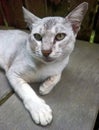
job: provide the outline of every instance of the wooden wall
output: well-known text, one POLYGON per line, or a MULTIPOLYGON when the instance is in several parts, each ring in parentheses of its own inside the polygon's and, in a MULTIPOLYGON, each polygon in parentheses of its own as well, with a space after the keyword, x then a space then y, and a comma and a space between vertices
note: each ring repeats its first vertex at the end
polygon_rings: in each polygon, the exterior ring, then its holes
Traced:
MULTIPOLYGON (((89 8, 84 20, 82 24, 82 27, 79 33, 78 38, 81 39, 85 40, 89 40, 92 30, 93 24, 93 20, 95 9, 97 2, 97 0, 0 0, 0 25, 6 25, 6 27, 9 26, 13 26, 17 28, 24 29, 26 28, 26 23, 24 21, 22 10, 22 6, 24 6, 25 7, 36 15, 42 18, 42 17, 49 16, 66 16, 68 13, 69 12, 79 4, 85 1, 89 3, 89 8)), ((97 26, 97 35, 98 35, 96 40, 99 41, 99 23, 97 26)))

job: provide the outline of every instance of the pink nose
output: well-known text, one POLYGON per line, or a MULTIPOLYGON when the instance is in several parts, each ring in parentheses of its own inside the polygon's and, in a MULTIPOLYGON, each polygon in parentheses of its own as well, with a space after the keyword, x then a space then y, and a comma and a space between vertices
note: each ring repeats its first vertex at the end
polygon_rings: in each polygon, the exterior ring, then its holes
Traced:
POLYGON ((42 52, 43 56, 48 57, 52 51, 53 50, 42 50, 42 52))

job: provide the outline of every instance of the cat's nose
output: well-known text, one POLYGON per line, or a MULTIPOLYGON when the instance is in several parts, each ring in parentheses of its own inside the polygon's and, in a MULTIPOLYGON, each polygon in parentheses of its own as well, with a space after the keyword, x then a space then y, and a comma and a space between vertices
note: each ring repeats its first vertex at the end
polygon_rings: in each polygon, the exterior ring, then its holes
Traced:
POLYGON ((53 50, 42 50, 42 52, 43 56, 48 57, 52 51, 53 50))

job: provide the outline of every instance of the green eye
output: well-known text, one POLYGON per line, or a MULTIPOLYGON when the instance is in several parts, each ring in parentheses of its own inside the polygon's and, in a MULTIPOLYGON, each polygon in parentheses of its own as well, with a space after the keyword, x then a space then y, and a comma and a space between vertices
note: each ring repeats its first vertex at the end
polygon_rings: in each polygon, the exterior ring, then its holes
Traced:
POLYGON ((39 41, 42 41, 42 36, 40 34, 36 33, 35 35, 34 33, 34 38, 39 41))
POLYGON ((59 33, 55 36, 55 40, 59 41, 64 39, 66 35, 65 33, 59 33))

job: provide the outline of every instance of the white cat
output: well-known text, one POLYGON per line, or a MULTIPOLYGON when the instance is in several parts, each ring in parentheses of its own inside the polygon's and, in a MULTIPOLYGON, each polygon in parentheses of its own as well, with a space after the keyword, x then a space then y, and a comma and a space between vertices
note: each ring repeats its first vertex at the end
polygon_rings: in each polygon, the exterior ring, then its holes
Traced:
POLYGON ((73 51, 75 39, 80 28, 81 23, 86 12, 88 7, 88 3, 84 2, 77 7, 70 13, 65 18, 59 17, 48 17, 41 19, 37 17, 31 13, 23 7, 23 11, 25 20, 28 24, 31 29, 31 33, 29 34, 25 32, 17 30, 7 30, 9 31, 0 30, 0 65, 5 71, 7 77, 12 87, 22 100, 25 107, 30 113, 34 121, 38 124, 45 125, 49 124, 52 120, 52 111, 50 107, 46 104, 44 100, 37 96, 35 92, 33 90, 28 83, 32 82, 45 81, 41 85, 39 89, 40 94, 44 95, 49 93, 53 88, 60 80, 62 71, 66 66, 68 63, 70 54, 73 51))

